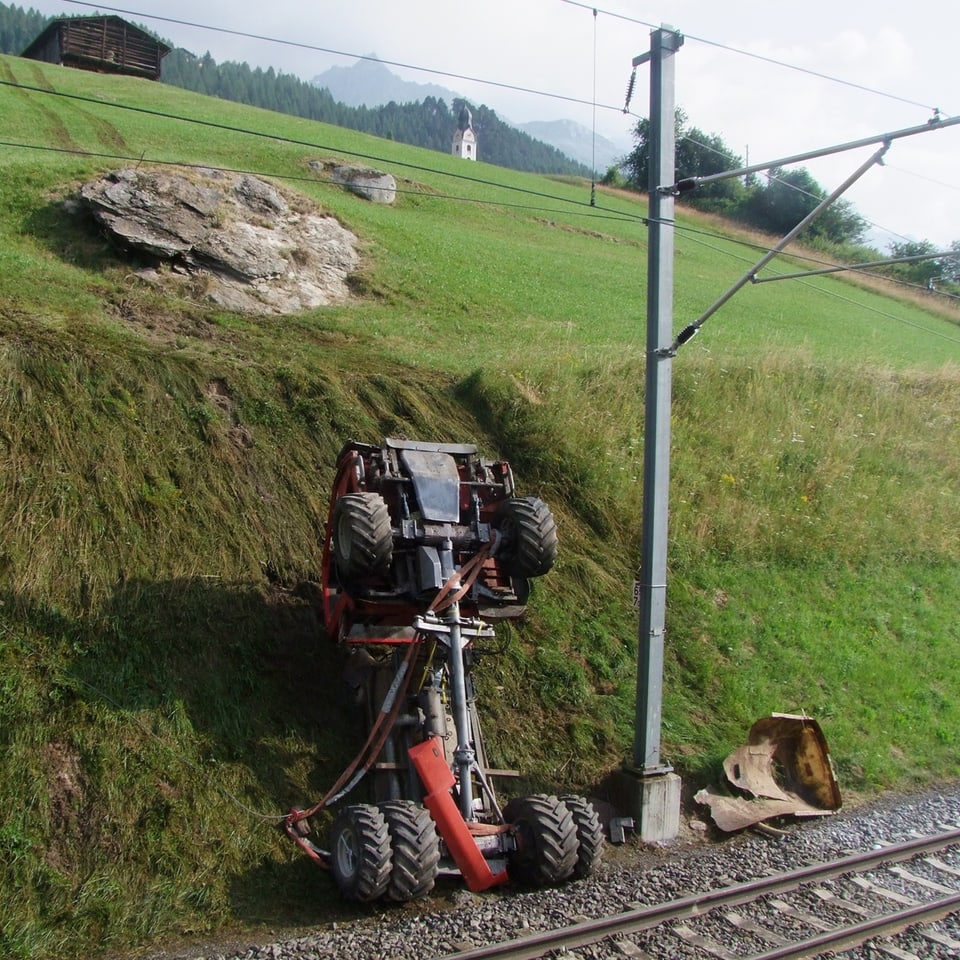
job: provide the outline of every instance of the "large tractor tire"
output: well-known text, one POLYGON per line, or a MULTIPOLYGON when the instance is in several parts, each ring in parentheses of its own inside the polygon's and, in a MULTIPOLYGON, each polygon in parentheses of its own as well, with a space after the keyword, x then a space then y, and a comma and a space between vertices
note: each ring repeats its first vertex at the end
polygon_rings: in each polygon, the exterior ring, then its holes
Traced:
POLYGON ((378 899, 387 889, 391 878, 392 862, 389 831, 384 817, 376 807, 371 805, 353 805, 343 809, 333 823, 330 834, 331 861, 330 866, 335 881, 345 899, 357 902, 368 902, 378 899))
POLYGON ((337 572, 344 585, 352 585, 373 574, 383 573, 389 568, 392 558, 392 528, 387 505, 379 493, 363 493, 345 494, 336 500, 333 515, 333 544, 337 572))
POLYGON ((510 877, 522 883, 534 886, 545 886, 559 883, 569 878, 576 867, 578 850, 576 827, 568 807, 555 796, 537 795, 511 800, 503 810, 505 821, 514 828, 518 849, 509 855, 508 870, 510 877))
POLYGON ((379 807, 388 829, 392 854, 392 867, 386 896, 395 901, 404 902, 424 897, 432 891, 438 873, 440 856, 439 842, 434 823, 428 811, 420 805, 411 801, 398 800, 381 803, 379 807))
POLYGON ((552 513, 546 503, 535 497, 512 498, 502 501, 493 519, 493 526, 500 531, 503 541, 498 553, 503 559, 507 571, 511 576, 526 578, 541 576, 551 569, 557 557, 558 541, 556 526, 552 513))
POLYGON ((599 817, 591 803, 583 797, 575 795, 564 795, 559 798, 567 807, 571 814, 574 822, 578 845, 577 860, 572 873, 573 879, 580 879, 591 875, 601 860, 604 842, 602 826, 599 817))

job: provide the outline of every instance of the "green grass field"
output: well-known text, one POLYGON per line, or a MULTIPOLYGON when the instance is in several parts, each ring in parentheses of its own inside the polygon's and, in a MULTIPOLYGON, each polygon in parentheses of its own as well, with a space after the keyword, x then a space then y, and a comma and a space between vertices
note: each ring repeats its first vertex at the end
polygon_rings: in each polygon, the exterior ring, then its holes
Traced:
MULTIPOLYGON (((346 438, 374 441, 387 434, 478 443, 485 454, 510 459, 522 490, 550 502, 561 530, 561 560, 536 587, 526 620, 503 629, 504 651, 478 667, 487 739, 496 764, 525 772, 516 789, 603 792, 605 779, 631 752, 637 626, 630 600, 640 538, 646 253, 645 200, 602 190, 591 208, 588 186, 498 169, 134 80, 105 77, 0 56, 0 790, 0 954, 22 958, 91 956, 217 932, 301 924, 361 913, 340 903, 331 882, 279 836, 278 816, 321 795, 360 745, 347 701, 335 681, 339 653, 325 638, 303 584, 316 579, 333 459, 346 438), (285 317, 243 317, 139 283, 123 257, 64 202, 102 170, 156 161, 253 171, 311 199, 359 235, 364 255, 353 304, 285 317), (398 177, 398 203, 380 208, 342 191, 311 171, 310 159, 359 158, 398 177)), ((846 799, 957 777, 960 560, 960 312, 886 287, 830 278, 747 287, 676 356, 663 753, 692 789, 712 779, 753 720, 771 711, 808 712, 824 726, 846 799)), ((695 318, 761 255, 716 221, 681 214, 676 243, 675 329, 695 318)))

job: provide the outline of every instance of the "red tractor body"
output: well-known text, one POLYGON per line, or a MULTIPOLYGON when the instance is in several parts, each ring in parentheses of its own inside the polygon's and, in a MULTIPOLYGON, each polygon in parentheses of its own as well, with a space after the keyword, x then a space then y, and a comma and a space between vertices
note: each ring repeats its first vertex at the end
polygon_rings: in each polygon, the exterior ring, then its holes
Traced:
POLYGON ((427 443, 387 438, 380 447, 351 441, 340 453, 323 554, 324 619, 329 635, 353 643, 402 643, 414 640, 413 616, 424 611, 443 584, 439 550, 448 539, 452 546, 454 567, 459 568, 482 553, 478 573, 469 591, 459 600, 462 614, 489 620, 518 617, 523 613, 529 593, 529 579, 547 572, 556 557, 557 541, 555 525, 547 505, 535 498, 516 498, 512 472, 508 462, 481 459, 474 445, 427 443))
POLYGON ((472 670, 486 643, 496 636, 490 620, 520 617, 530 596, 530 579, 547 573, 557 557, 557 532, 553 516, 542 499, 517 497, 509 463, 482 459, 473 445, 424 442, 387 438, 379 446, 349 441, 339 454, 322 555, 322 604, 326 632, 349 651, 344 675, 365 712, 367 743, 359 756, 322 801, 308 811, 293 811, 287 822, 288 834, 316 859, 330 867, 344 896, 352 900, 411 899, 428 894, 439 871, 458 872, 475 891, 514 879, 541 885, 587 874, 599 859, 603 836, 596 813, 583 797, 536 795, 499 806, 492 780, 511 772, 491 769, 482 739, 472 670), (344 807, 332 825, 329 853, 316 848, 303 836, 307 816, 340 800, 366 772, 371 774, 374 802, 344 807))

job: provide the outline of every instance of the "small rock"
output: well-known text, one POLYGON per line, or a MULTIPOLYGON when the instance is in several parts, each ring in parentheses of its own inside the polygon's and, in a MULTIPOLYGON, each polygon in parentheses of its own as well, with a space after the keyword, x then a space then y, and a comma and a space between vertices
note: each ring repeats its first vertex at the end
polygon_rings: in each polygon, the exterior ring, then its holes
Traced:
POLYGON ((392 175, 368 167, 356 166, 339 166, 334 169, 332 177, 333 181, 343 186, 348 190, 364 198, 376 203, 387 204, 393 204, 396 196, 396 181, 392 175))

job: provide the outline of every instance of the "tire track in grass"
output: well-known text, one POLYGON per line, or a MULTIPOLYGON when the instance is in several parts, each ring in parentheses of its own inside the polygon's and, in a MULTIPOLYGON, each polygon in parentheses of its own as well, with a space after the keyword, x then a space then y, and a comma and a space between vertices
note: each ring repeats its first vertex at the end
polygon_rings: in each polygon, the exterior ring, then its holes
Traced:
MULTIPOLYGON (((51 142, 43 144, 77 150, 80 146, 73 140, 67 127, 58 113, 42 103, 43 97, 35 95, 31 92, 12 86, 12 92, 34 111, 39 114, 49 131, 51 142)), ((4 61, 0 65, 0 72, 5 79, 12 83, 22 82, 15 74, 8 62, 4 61)), ((37 86, 52 90, 52 87, 37 67, 32 65, 33 80, 37 86)), ((39 127, 36 132, 45 140, 43 127, 39 127)))
MULTIPOLYGON (((63 100, 57 112, 35 101, 27 91, 17 91, 35 107, 51 124, 56 141, 56 145, 72 149, 82 147, 73 138, 62 118, 68 111, 81 118, 89 124, 99 144, 106 148, 116 150, 128 149, 128 144, 118 128, 111 123, 82 106, 70 100, 63 100)), ((55 88, 50 82, 45 73, 37 63, 29 63, 30 81, 34 86, 54 92, 55 88)), ((17 83, 14 73, 7 63, 3 63, 4 78, 17 83)))

